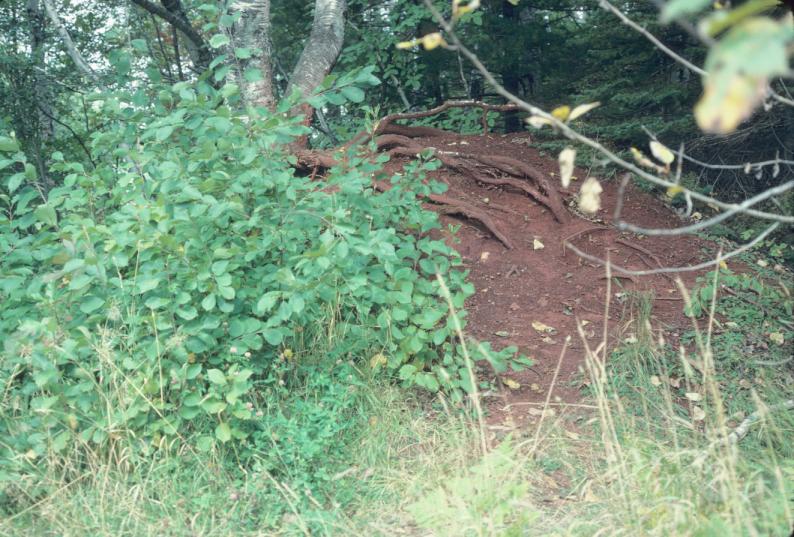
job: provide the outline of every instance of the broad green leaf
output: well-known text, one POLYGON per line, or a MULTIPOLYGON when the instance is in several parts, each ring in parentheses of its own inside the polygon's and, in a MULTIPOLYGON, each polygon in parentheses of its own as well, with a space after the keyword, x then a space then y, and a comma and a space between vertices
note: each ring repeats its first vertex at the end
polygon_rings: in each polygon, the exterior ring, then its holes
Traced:
POLYGON ((224 34, 216 34, 210 39, 209 43, 211 47, 216 49, 226 45, 229 43, 229 38, 224 34))
POLYGON ((16 191, 22 183, 24 181, 25 177, 23 173, 17 173, 10 176, 8 184, 8 189, 11 194, 16 191))
POLYGON ((215 435, 217 439, 224 443, 228 442, 231 438, 231 429, 227 423, 223 422, 218 425, 215 430, 215 435))
POLYGON ((57 214, 54 208, 48 205, 41 205, 35 210, 34 214, 37 219, 41 222, 54 227, 57 225, 57 214))
POLYGON ((235 48, 235 56, 240 59, 247 59, 252 57, 252 54, 251 49, 247 48, 235 48))
POLYGON ((226 377, 223 372, 217 369, 209 369, 207 372, 207 376, 210 381, 214 384, 221 385, 225 385, 227 382, 226 377))
POLYGON ((170 137, 174 129, 174 126, 164 126, 157 129, 155 137, 159 141, 163 141, 170 137))
POLYGON ((160 282, 160 278, 144 278, 138 282, 138 293, 142 294, 149 291, 154 289, 158 286, 160 282))
POLYGON ((19 151, 19 146, 17 142, 13 139, 9 137, 4 136, 0 136, 0 152, 15 152, 19 151))
POLYGON ((207 452, 212 450, 214 443, 212 437, 205 435, 198 438, 196 442, 196 447, 199 451, 203 452, 207 452))
POLYGON ((260 298, 255 307, 254 311, 257 315, 261 315, 271 310, 275 304, 277 300, 281 293, 277 291, 272 291, 267 293, 266 293, 260 298))
POLYGON ((365 97, 364 91, 357 87, 353 86, 348 86, 341 89, 341 93, 350 101, 356 103, 360 103, 364 101, 365 97))
POLYGON ((214 398, 203 401, 205 402, 200 403, 203 410, 210 414, 217 414, 223 411, 228 405, 224 402, 214 398))
POLYGON ((82 301, 80 305, 80 309, 84 314, 89 314, 95 311, 104 305, 105 301, 99 297, 93 296, 89 296, 82 301))
POLYGON ((216 297, 214 293, 211 293, 204 298, 201 303, 202 308, 206 311, 210 311, 214 309, 216 305, 216 297))

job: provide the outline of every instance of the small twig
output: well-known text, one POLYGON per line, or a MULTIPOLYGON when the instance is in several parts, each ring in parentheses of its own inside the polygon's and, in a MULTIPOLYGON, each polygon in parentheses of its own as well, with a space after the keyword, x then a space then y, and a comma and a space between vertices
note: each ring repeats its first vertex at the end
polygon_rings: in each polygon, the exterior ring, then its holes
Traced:
POLYGON ((737 214, 745 212, 748 208, 774 196, 782 194, 794 188, 794 180, 792 180, 764 191, 757 195, 750 198, 715 217, 690 225, 671 229, 644 228, 621 221, 617 223, 618 229, 651 236, 673 236, 693 233, 713 226, 737 214))
MULTIPOLYGON (((721 254, 714 260, 694 265, 678 267, 666 267, 652 270, 638 271, 632 270, 616 265, 611 265, 612 269, 623 274, 638 276, 669 273, 679 273, 695 271, 713 267, 713 266, 736 256, 750 249, 763 240, 776 229, 779 227, 779 223, 774 223, 765 230, 750 242, 726 254, 721 254)), ((601 258, 585 253, 568 242, 565 247, 569 248, 579 256, 590 261, 605 266, 607 265, 607 261, 601 258)))
POLYGON ((658 257, 647 249, 639 245, 630 242, 624 239, 618 238, 615 242, 633 249, 649 257, 654 260, 659 268, 665 267, 664 265, 658 257))

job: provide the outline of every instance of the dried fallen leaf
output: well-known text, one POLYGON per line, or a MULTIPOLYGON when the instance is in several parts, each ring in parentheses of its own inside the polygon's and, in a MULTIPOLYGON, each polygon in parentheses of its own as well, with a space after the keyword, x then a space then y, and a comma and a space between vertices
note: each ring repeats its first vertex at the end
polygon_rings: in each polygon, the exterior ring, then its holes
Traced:
POLYGON ((385 355, 381 353, 377 353, 371 357, 370 362, 370 367, 375 370, 381 366, 385 366, 388 362, 388 361, 385 355))
POLYGON ((539 240, 538 239, 534 239, 533 242, 533 250, 540 250, 545 248, 545 245, 539 240))
POLYGON ((508 331, 496 331, 495 333, 494 331, 494 335, 501 337, 509 337, 510 335, 508 331))
POLYGON ((761 267, 764 268, 768 267, 769 264, 768 261, 767 261, 763 259, 760 259, 756 261, 756 264, 761 267))
POLYGON ((537 321, 533 321, 531 324, 533 328, 540 333, 556 334, 556 329, 541 322, 537 321))
POLYGON ((702 398, 701 394, 700 394, 696 392, 687 392, 685 395, 687 399, 688 399, 695 402, 700 401, 702 398))
POLYGON ((511 390, 519 390, 521 387, 520 383, 519 383, 514 380, 508 378, 504 378, 503 381, 504 385, 508 387, 511 390))
POLYGON ((532 383, 530 386, 530 390, 534 392, 539 393, 541 392, 541 387, 536 383, 532 383))
POLYGON ((487 261, 490 255, 490 253, 486 251, 485 251, 481 253, 480 260, 483 261, 487 261))
POLYGON ((580 435, 572 431, 564 430, 564 434, 569 438, 572 440, 578 440, 580 439, 580 435))

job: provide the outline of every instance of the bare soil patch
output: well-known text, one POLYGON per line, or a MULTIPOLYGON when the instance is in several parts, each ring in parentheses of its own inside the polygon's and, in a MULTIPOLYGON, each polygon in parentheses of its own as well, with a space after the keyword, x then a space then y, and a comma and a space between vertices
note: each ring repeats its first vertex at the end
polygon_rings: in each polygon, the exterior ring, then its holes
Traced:
MULTIPOLYGON (((580 403, 585 350, 576 329, 577 318, 590 323, 585 328, 594 348, 602 338, 607 281, 604 267, 584 260, 562 246, 566 239, 589 254, 603 258, 609 253, 613 263, 631 269, 642 270, 689 265, 703 260, 716 250, 714 245, 694 237, 641 237, 616 230, 611 219, 618 197, 618 181, 605 182, 601 212, 587 219, 566 208, 571 218, 562 218, 552 212, 554 208, 501 179, 511 178, 499 170, 479 171, 493 180, 483 181, 452 166, 444 166, 432 175, 450 186, 446 196, 461 201, 489 223, 485 226, 481 218, 471 218, 433 203, 427 205, 440 211, 444 224, 463 224, 454 239, 445 232, 447 240, 457 248, 477 290, 467 303, 469 314, 466 332, 479 340, 490 340, 497 349, 512 344, 536 361, 531 370, 504 375, 521 386, 515 390, 504 386, 495 397, 488 398, 489 424, 527 424, 535 420, 540 403, 545 401, 567 335, 572 337, 552 393, 554 403, 580 403), (533 323, 542 323, 554 329, 553 335, 533 328, 533 323)), ((447 155, 464 154, 481 157, 484 163, 505 157, 524 163, 541 172, 556 189, 566 206, 574 197, 587 172, 578 168, 569 192, 558 188, 558 165, 554 156, 542 156, 532 145, 527 133, 466 136, 433 133, 431 138, 412 138, 412 144, 433 148, 447 155)), ((623 312, 620 298, 633 291, 653 291, 653 327, 664 327, 669 340, 692 327, 683 313, 683 301, 672 278, 663 274, 637 277, 615 277, 612 281, 612 304, 608 322, 609 341, 613 347, 623 335, 619 327, 623 312)), ((656 197, 629 186, 624 194, 623 219, 644 227, 671 228, 685 223, 656 197)), ((409 152, 397 152, 388 167, 393 170, 399 168, 409 152)), ((686 284, 693 284, 696 274, 681 274, 686 284)))

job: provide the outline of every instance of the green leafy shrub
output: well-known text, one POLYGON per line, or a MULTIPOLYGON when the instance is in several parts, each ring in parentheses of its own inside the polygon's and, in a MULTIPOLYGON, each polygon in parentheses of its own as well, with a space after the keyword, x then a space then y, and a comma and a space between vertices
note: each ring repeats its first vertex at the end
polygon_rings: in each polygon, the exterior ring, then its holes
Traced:
MULTIPOLYGON (((438 165, 432 161, 410 165, 391 179, 393 189, 376 194, 371 179, 386 159, 347 155, 347 162, 319 180, 296 176, 282 145, 307 132, 297 119, 287 118, 288 102, 274 115, 238 114, 238 87, 178 84, 158 92, 152 105, 145 94, 101 94, 96 102, 108 119, 107 128, 92 135, 95 168, 54 155, 51 173, 63 183, 45 194, 34 187, 35 172, 11 136, 0 138, 4 155, 0 219, 0 332, 4 341, 0 378, 4 388, 2 466, 32 469, 37 458, 78 445, 110 445, 124 438, 144 452, 196 432, 205 433, 197 447, 208 450, 214 442, 243 441, 256 429, 254 406, 260 394, 251 387, 272 376, 277 363, 306 360, 321 339, 346 357, 365 358, 369 367, 394 371, 405 384, 445 390, 458 399, 470 387, 445 301, 439 298, 437 271, 445 277, 457 309, 474 290, 459 267, 460 257, 442 241, 427 236, 439 224, 435 214, 422 209, 416 194, 442 191, 442 185, 424 183, 425 171, 438 165)), ((498 370, 507 367, 515 348, 487 355, 498 370)))

